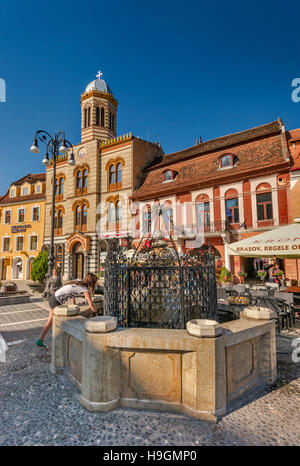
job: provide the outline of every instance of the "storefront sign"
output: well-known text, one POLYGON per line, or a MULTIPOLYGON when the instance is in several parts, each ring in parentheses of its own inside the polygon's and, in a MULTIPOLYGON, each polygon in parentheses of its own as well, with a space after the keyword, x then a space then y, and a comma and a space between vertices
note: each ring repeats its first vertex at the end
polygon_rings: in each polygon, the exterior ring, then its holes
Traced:
POLYGON ((11 233, 25 232, 27 230, 25 229, 31 228, 31 225, 16 225, 11 227, 11 233))

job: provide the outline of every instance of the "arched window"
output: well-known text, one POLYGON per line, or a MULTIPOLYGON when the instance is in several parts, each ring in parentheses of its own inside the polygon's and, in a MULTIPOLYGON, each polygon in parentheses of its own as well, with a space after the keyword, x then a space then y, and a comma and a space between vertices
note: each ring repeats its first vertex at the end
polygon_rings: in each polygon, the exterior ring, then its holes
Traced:
POLYGON ((176 179, 177 173, 176 171, 172 170, 166 170, 163 174, 163 182, 167 182, 174 181, 176 179))
POLYGON ((84 165, 76 167, 74 170, 73 175, 76 176, 75 186, 76 196, 79 195, 85 194, 87 192, 88 182, 89 167, 85 164, 84 165))
POLYGON ((58 215, 57 210, 55 210, 54 217, 54 230, 57 230, 58 226, 58 215))
POLYGON ((59 194, 63 194, 64 192, 64 181, 63 177, 60 177, 59 182, 59 194))
POLYGON ((257 216, 257 220, 259 221, 268 220, 272 220, 273 218, 272 195, 272 191, 271 186, 267 183, 261 183, 256 189, 257 216))
POLYGON ((82 175, 82 186, 83 188, 87 188, 88 182, 88 173, 87 169, 84 169, 82 175))
POLYGON ((109 112, 109 128, 111 131, 112 127, 112 114, 113 113, 109 112))
POLYGON ((122 165, 123 164, 119 163, 117 165, 117 177, 116 181, 117 183, 121 183, 122 181, 122 165))
POLYGON ((108 209, 108 223, 115 223, 115 217, 116 219, 115 212, 115 207, 114 202, 109 202, 108 209))
POLYGON ((75 210, 75 227, 76 229, 80 229, 81 223, 81 210, 80 205, 78 205, 75 210))
POLYGON ((236 155, 230 154, 223 154, 219 159, 219 169, 229 168, 233 167, 237 164, 238 160, 238 158, 236 155))
POLYGON ((105 111, 103 107, 101 109, 101 127, 104 127, 105 125, 105 111))
POLYGON ((81 170, 78 170, 76 178, 76 187, 77 189, 81 189, 82 187, 82 174, 81 170))
POLYGON ((113 165, 111 165, 109 171, 109 185, 115 184, 115 166, 113 165))
POLYGON ((85 203, 82 207, 82 227, 81 231, 86 231, 87 225, 87 207, 85 203))
POLYGON ((56 249, 56 266, 59 272, 62 273, 63 271, 63 247, 62 245, 58 245, 56 249))
POLYGON ((61 235, 62 234, 63 222, 63 210, 62 208, 58 208, 55 210, 54 217, 54 235, 57 236, 61 235))
POLYGON ((116 222, 120 222, 122 218, 122 209, 121 202, 118 200, 116 203, 116 222))
POLYGON ((58 212, 58 229, 61 230, 63 226, 63 212, 61 208, 58 212))
POLYGON ((196 218, 197 230, 208 232, 210 231, 210 205, 208 196, 205 194, 198 196, 196 200, 196 218))
POLYGON ((152 220, 151 207, 147 205, 143 209, 143 216, 142 220, 143 228, 143 233, 151 233, 151 224, 152 220))
POLYGON ((173 211, 171 202, 166 202, 163 207, 163 226, 165 231, 167 229, 166 233, 174 231, 173 230, 173 211))
POLYGON ((55 194, 56 196, 59 195, 59 181, 57 177, 55 180, 55 194))
POLYGON ((87 109, 85 109, 84 112, 84 128, 88 127, 87 126, 87 109))
POLYGON ((61 174, 59 174, 55 180, 55 200, 58 201, 63 200, 64 188, 64 182, 65 176, 61 174))
POLYGON ((89 106, 87 114, 87 125, 89 128, 90 124, 90 119, 91 113, 91 109, 89 106))
POLYGON ((112 128, 111 128, 114 132, 115 128, 115 116, 116 115, 112 114, 112 128))
POLYGON ((98 107, 96 107, 96 125, 99 126, 100 126, 100 108, 98 107))
POLYGON ((238 194, 236 190, 235 189, 231 189, 226 192, 225 197, 225 204, 226 218, 229 223, 239 223, 239 209, 238 194))

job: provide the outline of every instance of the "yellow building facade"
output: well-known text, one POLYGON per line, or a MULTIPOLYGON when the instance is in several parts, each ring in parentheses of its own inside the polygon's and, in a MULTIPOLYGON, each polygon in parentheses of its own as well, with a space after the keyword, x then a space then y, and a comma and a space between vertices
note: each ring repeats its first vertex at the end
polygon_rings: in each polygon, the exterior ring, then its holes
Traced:
POLYGON ((29 174, 11 184, 7 192, 0 200, 0 277, 1 281, 10 280, 29 280, 33 261, 41 250, 43 245, 44 237, 45 209, 45 173, 40 174, 29 174))

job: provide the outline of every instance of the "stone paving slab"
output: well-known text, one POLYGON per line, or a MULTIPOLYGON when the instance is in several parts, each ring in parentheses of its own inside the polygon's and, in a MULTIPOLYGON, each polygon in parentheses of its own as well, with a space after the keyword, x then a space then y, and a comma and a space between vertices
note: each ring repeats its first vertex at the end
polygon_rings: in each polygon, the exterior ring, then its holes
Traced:
POLYGON ((45 307, 45 303, 43 301, 41 304, 29 303, 19 304, 7 306, 0 306, 0 332, 7 343, 8 342, 12 342, 17 340, 32 339, 34 338, 38 330, 40 332, 48 317, 48 311, 45 307))

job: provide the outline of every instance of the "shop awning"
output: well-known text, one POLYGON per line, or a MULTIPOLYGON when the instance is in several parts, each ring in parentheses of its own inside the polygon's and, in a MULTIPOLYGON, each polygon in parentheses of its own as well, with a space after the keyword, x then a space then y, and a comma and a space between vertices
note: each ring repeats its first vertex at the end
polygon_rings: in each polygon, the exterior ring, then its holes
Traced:
POLYGON ((227 250, 229 255, 234 255, 248 257, 267 257, 274 256, 284 258, 300 258, 300 223, 295 223, 277 228, 227 245, 227 250))

